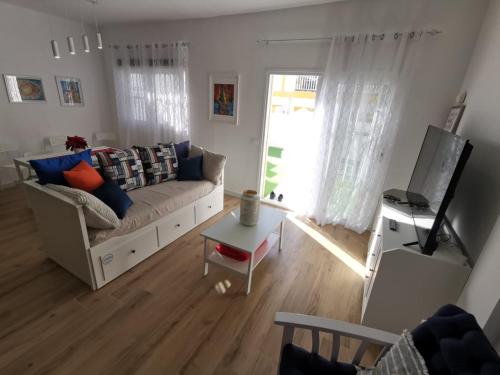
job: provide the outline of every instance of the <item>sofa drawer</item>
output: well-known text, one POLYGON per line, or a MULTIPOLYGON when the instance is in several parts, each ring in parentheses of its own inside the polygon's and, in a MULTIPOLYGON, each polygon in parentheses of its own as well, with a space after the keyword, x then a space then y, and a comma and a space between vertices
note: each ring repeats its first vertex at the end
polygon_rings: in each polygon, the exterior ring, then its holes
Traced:
POLYGON ((160 248, 164 247, 192 229, 195 225, 194 203, 171 214, 167 218, 157 225, 159 244, 160 248))
POLYGON ((97 254, 92 254, 93 263, 96 268, 95 273, 98 286, 102 285, 117 277, 148 257, 156 252, 158 248, 157 233, 156 228, 152 228, 138 236, 133 238, 110 250, 98 252, 97 254))
POLYGON ((219 212, 223 209, 223 193, 219 188, 214 191, 208 195, 200 199, 196 203, 196 223, 197 225, 205 221, 219 212))

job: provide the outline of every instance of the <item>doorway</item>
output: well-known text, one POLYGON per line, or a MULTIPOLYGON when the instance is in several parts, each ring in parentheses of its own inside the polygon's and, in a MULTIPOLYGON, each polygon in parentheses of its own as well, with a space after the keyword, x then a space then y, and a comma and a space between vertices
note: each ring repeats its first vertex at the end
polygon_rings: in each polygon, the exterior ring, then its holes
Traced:
POLYGON ((298 199, 299 193, 301 171, 309 165, 308 155, 311 148, 313 132, 310 131, 313 123, 316 103, 316 99, 321 77, 317 72, 273 72, 268 75, 265 127, 263 138, 260 190, 261 196, 265 201, 289 208, 293 206, 293 200, 298 199))

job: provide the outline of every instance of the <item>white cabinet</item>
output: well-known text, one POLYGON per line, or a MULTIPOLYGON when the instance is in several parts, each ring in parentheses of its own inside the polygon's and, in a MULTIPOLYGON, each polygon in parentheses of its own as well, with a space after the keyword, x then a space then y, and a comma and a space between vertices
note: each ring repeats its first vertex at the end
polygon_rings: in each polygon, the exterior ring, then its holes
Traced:
POLYGON ((411 329, 430 316, 441 306, 447 303, 455 303, 471 271, 469 264, 458 245, 452 240, 440 244, 432 256, 422 254, 418 245, 404 247, 403 244, 416 241, 416 235, 409 207, 383 201, 378 210, 370 239, 367 257, 362 310, 362 323, 367 326, 399 333, 405 328, 411 329), (390 219, 396 220, 399 228, 395 232, 389 228, 390 219))

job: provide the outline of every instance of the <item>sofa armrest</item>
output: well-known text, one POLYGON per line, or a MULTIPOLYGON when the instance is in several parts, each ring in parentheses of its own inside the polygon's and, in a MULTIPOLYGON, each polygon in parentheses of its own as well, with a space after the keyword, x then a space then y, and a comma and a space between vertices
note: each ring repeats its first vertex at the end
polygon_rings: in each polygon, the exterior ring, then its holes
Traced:
POLYGON ((49 257, 91 286, 95 285, 90 269, 90 258, 89 251, 90 247, 87 229, 82 206, 77 204, 73 200, 34 181, 30 180, 23 182, 24 187, 34 214, 39 231, 43 241, 43 248, 49 257))

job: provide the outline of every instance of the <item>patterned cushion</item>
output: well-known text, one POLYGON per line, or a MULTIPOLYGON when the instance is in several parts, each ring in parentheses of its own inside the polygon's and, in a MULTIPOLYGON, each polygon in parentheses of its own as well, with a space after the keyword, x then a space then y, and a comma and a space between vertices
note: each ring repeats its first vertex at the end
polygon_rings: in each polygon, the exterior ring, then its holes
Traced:
POLYGON ((145 186, 146 182, 142 163, 138 153, 135 149, 124 149, 126 150, 111 152, 98 152, 96 153, 106 179, 115 183, 120 186, 121 189, 127 191, 145 186))
POLYGON ((100 229, 110 229, 119 227, 121 223, 119 219, 113 210, 98 198, 82 190, 68 187, 62 185, 46 184, 47 187, 68 197, 75 201, 75 203, 82 205, 86 224, 88 227, 100 229))
POLYGON ((147 147, 133 146, 139 153, 145 173, 147 185, 152 185, 171 180, 176 179, 178 164, 174 144, 170 142, 169 144, 147 147))

